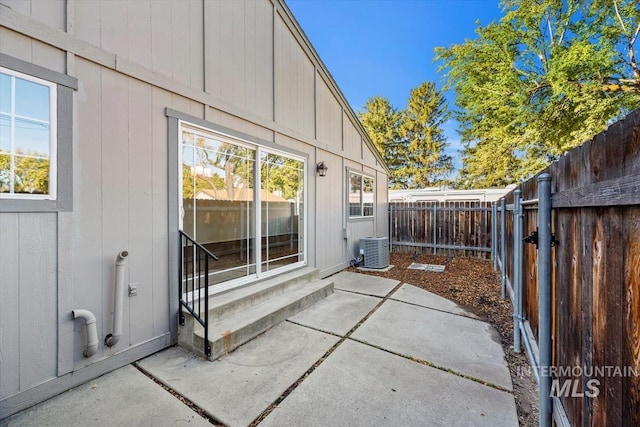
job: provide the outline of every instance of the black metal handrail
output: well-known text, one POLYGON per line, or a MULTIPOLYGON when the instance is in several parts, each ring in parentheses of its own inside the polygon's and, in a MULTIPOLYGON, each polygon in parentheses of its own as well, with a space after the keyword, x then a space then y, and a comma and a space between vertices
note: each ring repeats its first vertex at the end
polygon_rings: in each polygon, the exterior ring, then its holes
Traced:
POLYGON ((209 260, 218 261, 218 257, 213 254, 203 246, 181 230, 179 230, 179 251, 180 255, 179 272, 179 300, 181 308, 179 311, 179 321, 181 325, 185 325, 185 317, 182 308, 183 306, 204 328, 204 353, 208 358, 211 354, 211 349, 208 338, 209 286, 209 260), (204 319, 202 313, 202 308, 204 308, 204 319), (204 293, 204 304, 202 297, 204 293), (188 297, 191 294, 190 302, 188 297))

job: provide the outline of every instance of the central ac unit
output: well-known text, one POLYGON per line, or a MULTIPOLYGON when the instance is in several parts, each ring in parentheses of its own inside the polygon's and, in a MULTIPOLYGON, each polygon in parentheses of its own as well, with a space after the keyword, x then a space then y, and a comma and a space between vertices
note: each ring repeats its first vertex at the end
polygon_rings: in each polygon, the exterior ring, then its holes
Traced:
POLYGON ((389 266, 389 245, 387 237, 368 237, 360 239, 360 247, 361 253, 364 252, 364 267, 382 269, 389 266))

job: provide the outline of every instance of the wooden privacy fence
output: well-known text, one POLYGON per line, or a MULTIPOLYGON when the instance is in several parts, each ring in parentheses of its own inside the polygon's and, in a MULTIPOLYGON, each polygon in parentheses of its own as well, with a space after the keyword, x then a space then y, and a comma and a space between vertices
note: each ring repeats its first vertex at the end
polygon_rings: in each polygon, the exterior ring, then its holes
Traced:
POLYGON ((568 153, 544 171, 550 177, 550 219, 547 224, 538 222, 545 196, 539 193, 537 177, 525 182, 499 205, 496 227, 498 241, 496 263, 502 274, 504 289, 514 303, 514 348, 519 351, 517 339, 524 345, 541 385, 540 404, 541 425, 549 425, 552 415, 557 425, 640 426, 640 109, 590 141, 568 153), (556 242, 548 251, 548 261, 543 253, 544 247, 536 248, 534 231, 549 228, 556 242), (550 304, 547 314, 540 305, 545 299, 547 285, 538 277, 547 264, 550 270, 548 289, 550 304), (549 350, 550 366, 544 366, 544 352, 549 350), (544 323, 550 324, 550 336, 544 337, 544 323), (522 242, 526 237, 532 244, 522 242))
POLYGON ((488 257, 492 250, 491 228, 492 220, 492 208, 490 202, 441 202, 395 202, 389 204, 390 238, 391 249, 399 251, 426 250, 436 254, 475 256, 488 257))

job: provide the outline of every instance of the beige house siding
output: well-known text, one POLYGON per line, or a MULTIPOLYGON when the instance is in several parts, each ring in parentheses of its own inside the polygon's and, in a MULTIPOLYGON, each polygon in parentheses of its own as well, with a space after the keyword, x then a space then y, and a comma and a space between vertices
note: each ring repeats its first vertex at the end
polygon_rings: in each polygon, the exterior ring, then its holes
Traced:
POLYGON ((175 315, 171 291, 169 230, 177 225, 170 223, 168 178, 169 158, 167 108, 308 157, 307 192, 308 214, 308 263, 327 275, 346 267, 358 238, 386 234, 387 172, 346 101, 281 0, 241 1, 154 1, 0 0, 0 53, 77 79, 78 86, 73 95, 73 209, 69 212, 3 212, 0 205, 0 329, 0 418, 167 346, 175 341, 175 315), (89 309, 96 315, 99 338, 112 332, 114 261, 118 251, 129 250, 125 282, 137 284, 138 297, 125 298, 123 337, 113 349, 100 343, 97 354, 88 359, 83 356, 84 326, 71 318, 71 309, 89 309), (376 178, 376 217, 351 223, 346 216, 347 168, 365 171, 376 178), (314 167, 321 159, 330 167, 326 177, 318 178, 314 167), (344 228, 350 229, 350 241, 344 239, 344 228))
POLYGON ((275 73, 275 120, 288 128, 292 129, 311 139, 315 139, 315 107, 314 103, 315 89, 315 73, 314 66, 309 58, 293 36, 291 31, 278 13, 275 23, 274 37, 275 61, 274 67, 275 73))
POLYGON ((335 152, 342 152, 342 123, 343 119, 342 108, 339 102, 333 95, 324 80, 319 75, 316 81, 316 105, 317 127, 317 140, 318 146, 335 152))

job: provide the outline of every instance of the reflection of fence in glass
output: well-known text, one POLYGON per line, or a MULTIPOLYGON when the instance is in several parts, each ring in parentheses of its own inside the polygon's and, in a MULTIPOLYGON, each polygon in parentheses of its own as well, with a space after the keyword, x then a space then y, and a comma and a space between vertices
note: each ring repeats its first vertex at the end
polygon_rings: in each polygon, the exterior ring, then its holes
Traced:
MULTIPOLYGON (((196 213, 195 218, 197 234, 197 241, 204 244, 250 238, 255 235, 253 228, 253 202, 209 200, 196 200, 196 213), (248 222, 250 228, 246 229, 248 222), (247 222, 247 215, 250 216, 247 222)), ((298 217, 295 213, 295 204, 288 202, 268 202, 269 216, 266 215, 267 203, 262 203, 262 230, 268 230, 269 237, 294 234, 298 234, 298 217)), ((193 213, 194 205, 192 199, 185 199, 183 205, 185 210, 184 225, 184 230, 193 230, 193 213)), ((298 209, 303 210, 302 205, 298 209)))
POLYGON ((374 196, 374 187, 373 189, 374 182, 373 178, 368 177, 364 176, 363 179, 362 202, 363 204, 363 216, 373 216, 374 196))
MULTIPOLYGON (((214 254, 221 257, 221 263, 216 263, 215 268, 220 268, 226 265, 225 257, 235 256, 242 258, 246 257, 248 247, 253 254, 253 249, 255 233, 254 226, 253 201, 195 200, 195 220, 194 216, 194 199, 184 199, 183 206, 185 211, 184 220, 184 230, 193 230, 195 224, 196 239, 214 254)), ((299 216, 295 210, 304 211, 303 205, 284 201, 285 202, 265 202, 261 203, 262 217, 261 229, 263 234, 261 246, 264 249, 268 243, 272 258, 277 254, 282 254, 301 251, 299 216)))

